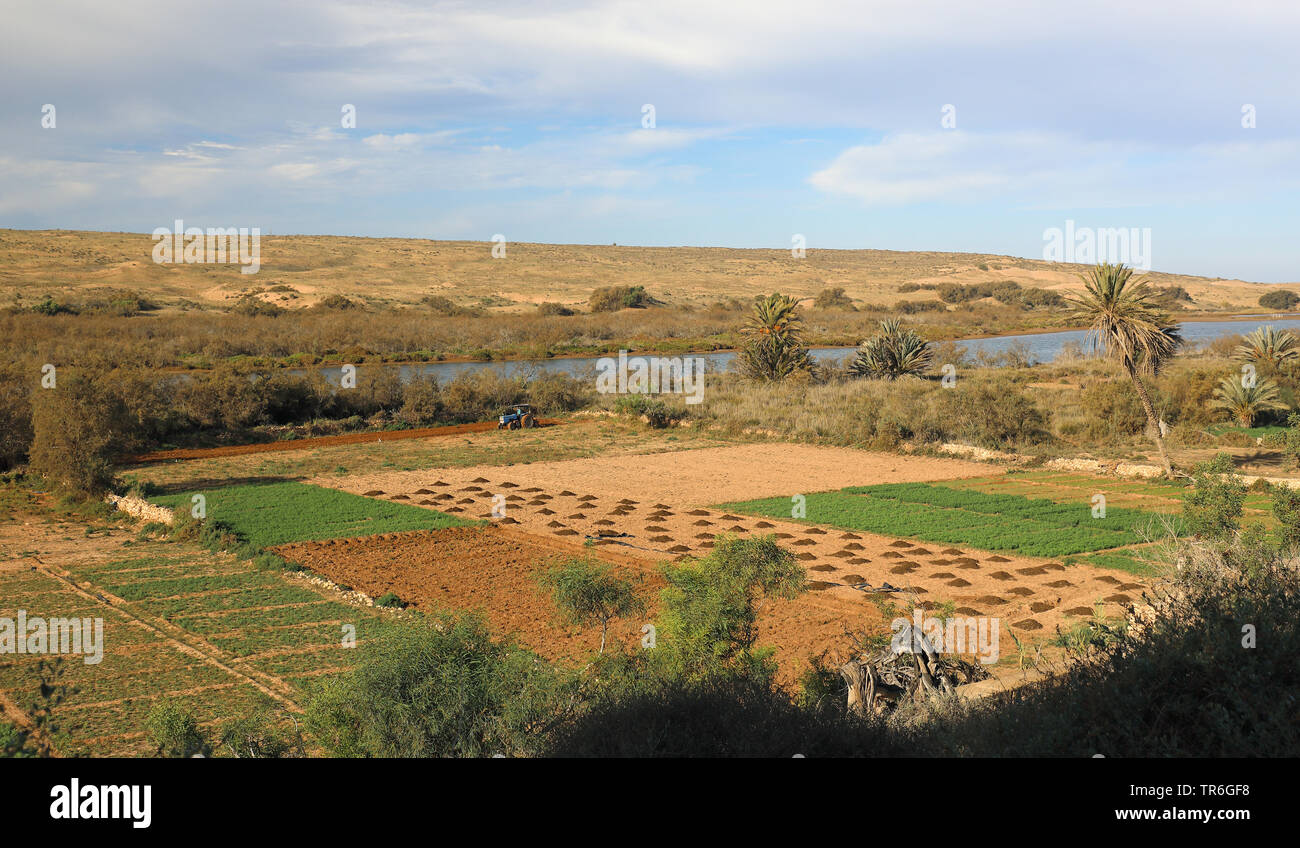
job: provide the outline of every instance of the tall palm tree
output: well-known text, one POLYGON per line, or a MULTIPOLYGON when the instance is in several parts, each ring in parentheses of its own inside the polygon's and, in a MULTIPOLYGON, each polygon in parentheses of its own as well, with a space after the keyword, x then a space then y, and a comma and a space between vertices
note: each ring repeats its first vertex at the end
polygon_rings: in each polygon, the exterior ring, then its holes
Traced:
POLYGON ((929 367, 933 354, 931 347, 914 330, 904 329, 897 317, 881 320, 879 332, 862 344, 849 367, 850 373, 858 376, 891 379, 906 375, 919 375, 929 367))
POLYGON ((1226 410, 1231 418, 1240 426, 1248 428, 1252 426, 1257 418, 1264 412, 1284 410, 1290 408, 1280 400, 1278 385, 1267 379, 1247 383, 1244 379, 1236 377, 1224 377, 1216 389, 1214 399, 1209 402, 1209 407, 1226 410))
POLYGON ((1142 375, 1154 376, 1163 362, 1174 354, 1183 341, 1176 326, 1156 301, 1156 294, 1143 278, 1133 279, 1133 270, 1122 264, 1101 263, 1081 277, 1085 288, 1081 295, 1066 297, 1073 309, 1071 320, 1088 326, 1091 348, 1118 361, 1131 380, 1145 412, 1166 476, 1172 477, 1173 473, 1156 414, 1142 375))
POLYGON ((798 372, 811 369, 812 363, 808 350, 802 345, 802 319, 798 312, 798 300, 785 295, 777 293, 756 299, 753 313, 741 331, 750 338, 741 350, 739 360, 742 373, 749 378, 764 381, 780 381, 798 372))
POLYGON ((1276 330, 1272 325, 1260 328, 1244 338, 1234 351, 1234 358, 1263 366, 1267 370, 1275 372, 1300 357, 1300 341, 1292 333, 1276 330))

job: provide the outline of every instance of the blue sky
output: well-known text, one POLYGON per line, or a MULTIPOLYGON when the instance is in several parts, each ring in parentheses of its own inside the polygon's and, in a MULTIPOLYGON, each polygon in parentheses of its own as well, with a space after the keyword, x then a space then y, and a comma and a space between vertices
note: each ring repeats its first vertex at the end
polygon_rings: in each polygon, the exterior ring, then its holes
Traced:
POLYGON ((179 219, 196 226, 257 226, 269 232, 524 241, 788 248, 797 232, 809 247, 988 252, 1042 258, 1044 229, 1065 226, 1150 228, 1154 269, 1264 281, 1300 281, 1295 241, 1300 160, 1300 8, 1293 3, 1121 2, 768 2, 308 3, 43 2, 10 5, 0 37, 0 226, 149 231, 179 219), (344 103, 356 107, 356 128, 340 126, 344 103), (43 105, 55 106, 55 127, 42 127, 43 105), (655 127, 642 127, 644 104, 655 106, 655 127), (946 105, 954 107, 955 127, 941 124, 946 105), (1242 126, 1245 106, 1253 107, 1255 127, 1242 126))

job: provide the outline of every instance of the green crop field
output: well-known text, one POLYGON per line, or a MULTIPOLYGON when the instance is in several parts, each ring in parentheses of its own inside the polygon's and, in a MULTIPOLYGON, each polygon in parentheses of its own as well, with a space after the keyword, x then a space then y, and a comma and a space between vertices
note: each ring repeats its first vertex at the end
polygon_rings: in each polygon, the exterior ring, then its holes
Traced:
POLYGON ((261 548, 292 542, 356 537, 384 533, 472 525, 476 523, 426 508, 378 500, 299 482, 277 482, 231 486, 215 489, 152 497, 152 502, 184 512, 190 509, 193 495, 202 493, 206 502, 207 517, 227 524, 254 546, 261 548))
MULTIPOLYGON (((1181 522, 1176 516, 1130 508, 1106 506, 1105 517, 1093 517, 1093 502, 1087 497, 1067 503, 1015 494, 996 494, 924 483, 908 483, 845 488, 839 491, 807 494, 805 521, 867 532, 1046 557, 1056 557, 1124 547, 1145 541, 1144 535, 1157 536, 1180 532, 1181 522)), ((787 519, 791 516, 791 498, 770 498, 719 505, 721 509, 787 519)))
MULTIPOLYGON (((198 648, 233 669, 266 682, 268 674, 287 686, 287 696, 302 705, 313 680, 351 667, 357 652, 344 643, 349 632, 360 645, 398 623, 380 611, 330 600, 308 586, 281 573, 260 570, 229 555, 208 553, 189 542, 138 542, 106 559, 71 564, 72 579, 87 590, 108 592, 127 600, 122 610, 77 595, 68 585, 34 570, 0 572, 0 616, 14 617, 20 609, 32 616, 75 616, 104 619, 102 661, 87 665, 80 656, 64 656, 60 681, 71 689, 57 710, 60 732, 55 744, 64 756, 118 756, 150 753, 143 731, 146 716, 163 697, 191 710, 206 725, 226 717, 248 713, 262 705, 284 709, 246 681, 181 649, 177 642, 198 648), (126 613, 164 630, 161 634, 134 623, 126 613)), ((0 655, 0 692, 26 711, 39 707, 38 655, 0 655)))

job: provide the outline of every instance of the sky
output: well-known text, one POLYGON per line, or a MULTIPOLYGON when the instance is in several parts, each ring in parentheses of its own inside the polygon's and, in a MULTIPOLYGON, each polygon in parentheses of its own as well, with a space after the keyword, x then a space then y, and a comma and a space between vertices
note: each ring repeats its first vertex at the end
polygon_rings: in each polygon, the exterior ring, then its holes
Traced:
POLYGON ((1060 2, 923 0, 868 2, 489 2, 78 2, 12 0, 0 32, 0 227, 150 232, 162 226, 259 227, 264 232, 521 242, 789 248, 800 235, 808 248, 963 251, 1043 258, 1049 228, 1137 228, 1150 231, 1150 263, 1155 270, 1267 282, 1300 281, 1295 235, 1300 226, 1300 5, 1293 2, 1060 2))

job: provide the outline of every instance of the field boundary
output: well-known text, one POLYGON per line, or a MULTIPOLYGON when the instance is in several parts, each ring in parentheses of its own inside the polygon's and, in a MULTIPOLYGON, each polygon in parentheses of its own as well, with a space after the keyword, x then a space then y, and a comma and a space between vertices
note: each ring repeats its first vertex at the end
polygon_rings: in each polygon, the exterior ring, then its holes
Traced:
MULTIPOLYGON (((496 422, 478 422, 470 424, 452 425, 441 427, 346 434, 208 448, 161 450, 126 458, 123 463, 127 465, 139 465, 157 462, 230 457, 252 454, 316 449, 326 447, 377 442, 434 437, 494 431, 498 428, 496 422)), ((560 419, 538 419, 538 427, 549 427, 564 424, 560 419)))

